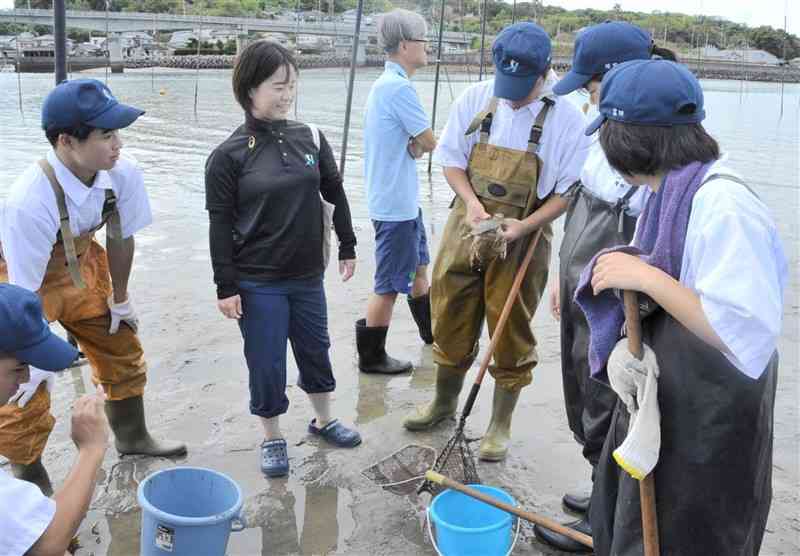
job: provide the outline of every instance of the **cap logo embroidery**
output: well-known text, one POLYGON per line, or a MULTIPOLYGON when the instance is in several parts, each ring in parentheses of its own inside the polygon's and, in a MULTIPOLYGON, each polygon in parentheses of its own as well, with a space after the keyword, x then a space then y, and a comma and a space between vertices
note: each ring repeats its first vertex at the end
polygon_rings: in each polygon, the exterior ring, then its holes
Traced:
POLYGON ((616 108, 612 108, 611 111, 611 115, 613 116, 620 117, 624 117, 624 110, 616 108))
POLYGON ((519 67, 519 63, 517 60, 511 59, 508 63, 504 68, 505 70, 510 72, 511 73, 516 73, 519 67))
POLYGON ((611 63, 606 63, 604 66, 605 69, 610 69, 619 64, 619 62, 609 62, 611 63))
POLYGON ((305 165, 309 167, 314 166, 315 162, 314 156, 311 154, 305 154, 305 165))

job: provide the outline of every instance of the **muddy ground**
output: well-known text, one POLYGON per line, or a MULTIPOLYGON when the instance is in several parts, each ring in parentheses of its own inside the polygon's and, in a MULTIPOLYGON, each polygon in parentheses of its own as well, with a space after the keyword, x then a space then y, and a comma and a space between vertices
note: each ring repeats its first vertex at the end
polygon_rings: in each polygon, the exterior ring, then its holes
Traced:
MULTIPOLYGON (((329 554, 411 555, 435 553, 424 532, 424 499, 391 495, 364 478, 360 471, 410 442, 441 448, 453 429, 454 421, 432 433, 412 434, 401 428, 401 419, 415 406, 431 398, 434 376, 431 349, 420 342, 406 304, 398 303, 388 343, 390 353, 414 360, 414 373, 390 378, 358 373, 355 361, 354 321, 361 316, 370 292, 373 269, 371 229, 361 220, 358 224, 359 266, 355 278, 344 285, 331 267, 326 278, 334 368, 338 384, 335 396, 336 415, 358 427, 365 441, 354 450, 334 450, 305 433, 312 409, 304 393, 295 386, 288 388, 292 407, 281 421, 290 447, 291 476, 267 481, 258 470, 259 423, 248 413, 248 389, 238 327, 217 313, 211 281, 205 228, 189 236, 178 212, 157 214, 155 224, 139 237, 132 293, 142 319, 142 337, 151 369, 145 399, 153 432, 188 442, 189 457, 176 460, 119 457, 113 449, 108 451, 90 512, 80 529, 81 555, 138 555, 140 514, 136 499, 136 487, 150 472, 176 465, 207 466, 235 478, 245 494, 244 514, 249 528, 230 537, 230 555, 329 554)), ((533 320, 541 359, 531 386, 524 390, 515 417, 510 455, 505 463, 478 464, 483 482, 508 490, 527 509, 561 520, 569 519, 559 503, 564 491, 589 490, 589 469, 567 427, 561 387, 557 326, 543 304, 533 320)), ((796 272, 786 304, 786 323, 781 344, 782 360, 775 421, 774 500, 762 554, 800 554, 800 518, 798 514, 798 307, 796 272)), ((58 421, 43 458, 58 489, 76 454, 68 435, 68 406, 90 384, 88 366, 63 373, 57 381, 52 410, 58 421)), ((488 376, 467 427, 467 437, 480 438, 488 424, 493 384, 488 376)), ((523 522, 515 554, 557 554, 535 541, 530 525, 523 522)), ((436 251, 442 215, 428 225, 432 251, 436 251)), ((297 373, 290 354, 290 384, 297 373)))

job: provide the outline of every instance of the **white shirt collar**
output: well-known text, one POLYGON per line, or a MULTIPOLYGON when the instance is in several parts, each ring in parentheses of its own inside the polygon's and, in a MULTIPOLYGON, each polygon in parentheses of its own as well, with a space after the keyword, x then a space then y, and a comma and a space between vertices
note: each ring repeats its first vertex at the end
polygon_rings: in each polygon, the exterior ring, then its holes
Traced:
MULTIPOLYGON (((548 73, 544 83, 542 91, 538 97, 532 102, 521 108, 522 109, 526 108, 530 111, 538 114, 539 110, 537 103, 541 102, 542 98, 546 97, 555 100, 556 96, 553 91, 553 88, 558 81, 558 75, 551 69, 548 73)), ((511 101, 504 99, 500 99, 501 103, 506 105, 511 109, 511 101)))
POLYGON ((110 176, 106 170, 98 170, 92 187, 88 187, 75 176, 60 160, 53 149, 47 155, 47 159, 53 168, 56 176, 65 194, 75 205, 80 206, 86 201, 93 189, 97 189, 104 190, 113 188, 110 176))

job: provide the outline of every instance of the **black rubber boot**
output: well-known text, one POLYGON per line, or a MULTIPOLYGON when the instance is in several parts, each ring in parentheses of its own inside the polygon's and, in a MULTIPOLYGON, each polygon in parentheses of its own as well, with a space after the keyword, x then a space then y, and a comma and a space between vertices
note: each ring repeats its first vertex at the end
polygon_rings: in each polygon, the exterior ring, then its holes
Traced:
POLYGON ((12 474, 18 479, 27 481, 36 485, 45 496, 52 497, 53 491, 49 476, 41 461, 41 457, 29 464, 21 464, 11 463, 12 474))
POLYGON ((430 297, 427 293, 418 297, 407 296, 407 301, 413 318, 418 328, 421 339, 428 345, 433 344, 433 337, 431 319, 430 297))
MULTIPOLYGON (((565 552, 576 553, 591 553, 592 549, 582 544, 559 533, 554 532, 535 524, 533 528, 537 538, 543 542, 560 550, 565 552)), ((565 524, 565 526, 585 534, 591 536, 591 526, 587 517, 581 518, 581 520, 565 524)))
POLYGON ((115 435, 115 446, 120 455, 144 455, 158 457, 184 456, 187 452, 185 444, 179 443, 157 442, 148 432, 145 420, 143 400, 142 395, 121 400, 113 401, 106 401, 105 408, 111 428, 115 435))
POLYGON ((566 493, 561 500, 564 507, 573 512, 581 514, 586 514, 589 508, 590 496, 577 494, 566 493))
POLYGON ((385 344, 388 327, 366 327, 366 319, 359 319, 355 324, 358 355, 358 366, 361 371, 367 373, 390 374, 397 374, 412 371, 412 362, 398 360, 391 357, 385 352, 385 344))

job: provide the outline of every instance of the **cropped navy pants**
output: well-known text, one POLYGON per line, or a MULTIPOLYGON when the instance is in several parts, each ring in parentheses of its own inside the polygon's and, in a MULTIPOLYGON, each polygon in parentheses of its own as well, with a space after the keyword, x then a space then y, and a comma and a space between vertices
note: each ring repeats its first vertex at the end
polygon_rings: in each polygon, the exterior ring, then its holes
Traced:
POLYGON ((336 385, 328 352, 330 345, 327 323, 327 310, 322 275, 306 279, 292 279, 263 282, 240 281, 239 285, 243 314, 238 323, 244 340, 244 352, 249 371, 250 413, 267 419, 286 413, 289 403, 286 393, 287 373, 286 364, 288 339, 299 370, 298 386, 308 394, 332 392, 336 385))

